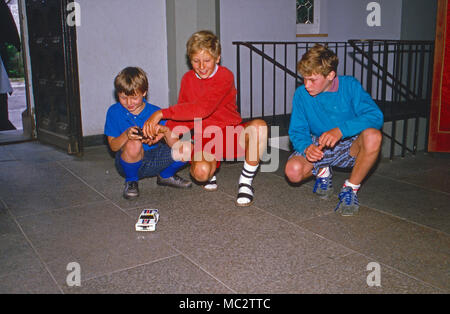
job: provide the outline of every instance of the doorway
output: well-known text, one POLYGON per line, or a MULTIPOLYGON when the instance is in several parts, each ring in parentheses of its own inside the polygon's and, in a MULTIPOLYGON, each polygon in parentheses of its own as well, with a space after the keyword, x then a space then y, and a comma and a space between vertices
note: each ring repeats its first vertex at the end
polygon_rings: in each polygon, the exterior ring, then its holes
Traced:
POLYGON ((22 116, 23 130, 22 134, 30 139, 36 139, 43 143, 56 146, 71 154, 79 154, 83 152, 78 71, 76 36, 76 28, 67 23, 69 12, 67 8, 71 2, 67 0, 10 0, 16 1, 20 18, 21 39, 24 55, 24 89, 27 101, 27 110, 22 116))
POLYGON ((18 0, 2 0, 4 4, 2 2, 2 17, 8 25, 3 25, 9 33, 6 38, 6 42, 2 42, 1 53, 5 72, 9 80, 8 84, 12 91, 2 95, 2 107, 0 133, 0 144, 5 144, 14 143, 31 140, 33 138, 28 104, 27 99, 27 86, 26 73, 24 63, 24 45, 21 45, 23 35, 21 24, 20 10, 18 0), (14 44, 16 36, 19 41, 14 44))

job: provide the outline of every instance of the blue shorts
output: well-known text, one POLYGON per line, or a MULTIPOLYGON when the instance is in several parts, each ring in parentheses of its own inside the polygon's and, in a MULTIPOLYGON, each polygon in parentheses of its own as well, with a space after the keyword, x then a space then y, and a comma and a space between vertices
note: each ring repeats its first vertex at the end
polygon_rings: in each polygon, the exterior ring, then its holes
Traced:
MULTIPOLYGON (((144 156, 142 165, 139 169, 138 174, 139 179, 156 176, 163 170, 169 166, 174 162, 172 156, 170 147, 164 143, 157 143, 155 148, 144 152, 144 156)), ((115 160, 115 165, 118 171, 121 176, 125 177, 125 173, 120 163, 121 151, 116 153, 115 160)))
MULTIPOLYGON (((328 147, 323 150, 324 154, 323 158, 318 161, 313 163, 313 167, 312 172, 315 177, 320 169, 326 167, 332 167, 349 168, 353 167, 356 159, 357 158, 350 155, 350 150, 351 146, 358 135, 355 136, 338 141, 336 145, 332 148, 328 148, 328 147)), ((294 151, 289 158, 289 159, 294 156, 301 156, 305 157, 304 153, 294 151)), ((312 136, 312 140, 313 144, 318 145, 318 141, 319 137, 312 136)))

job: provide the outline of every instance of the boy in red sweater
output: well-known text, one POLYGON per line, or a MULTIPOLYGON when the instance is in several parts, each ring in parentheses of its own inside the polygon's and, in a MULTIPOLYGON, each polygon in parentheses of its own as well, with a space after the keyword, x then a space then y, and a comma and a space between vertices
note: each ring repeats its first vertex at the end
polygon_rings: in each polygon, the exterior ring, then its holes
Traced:
POLYGON ((145 122, 143 129, 144 134, 148 136, 156 136, 157 126, 161 119, 168 120, 166 125, 177 133, 175 127, 194 130, 194 144, 190 147, 193 151, 190 172, 193 178, 200 182, 205 183, 204 188, 211 191, 218 189, 215 174, 221 160, 228 160, 245 156, 244 166, 239 181, 238 195, 236 201, 236 206, 248 206, 252 204, 254 192, 252 183, 267 143, 267 125, 263 120, 257 119, 242 124, 241 115, 237 112, 236 99, 236 89, 234 83, 234 77, 231 71, 224 67, 219 65, 221 50, 218 38, 211 31, 200 31, 193 34, 187 42, 187 51, 192 67, 182 78, 178 102, 179 103, 168 108, 157 111, 145 122))

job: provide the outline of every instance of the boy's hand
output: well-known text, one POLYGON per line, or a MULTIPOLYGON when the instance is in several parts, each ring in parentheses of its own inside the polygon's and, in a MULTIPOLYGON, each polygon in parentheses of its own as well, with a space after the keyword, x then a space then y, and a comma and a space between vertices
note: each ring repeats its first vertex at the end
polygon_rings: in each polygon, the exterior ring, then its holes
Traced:
POLYGON ((306 148, 305 151, 305 155, 307 160, 311 162, 316 162, 322 159, 324 154, 322 150, 324 146, 322 145, 317 146, 313 144, 312 144, 306 148))
POLYGON ((339 128, 334 128, 324 133, 319 137, 318 143, 322 146, 325 147, 334 147, 338 141, 342 138, 342 133, 339 128))
POLYGON ((154 112, 150 118, 145 122, 142 129, 143 129, 144 136, 151 137, 155 137, 158 135, 158 131, 157 126, 163 116, 161 110, 157 110, 159 111, 154 112))
POLYGON ((143 136, 139 134, 139 128, 137 127, 131 127, 126 131, 127 133, 128 140, 142 140, 143 138, 143 136))
POLYGON ((142 142, 150 146, 160 141, 164 136, 164 134, 158 134, 156 137, 152 138, 148 138, 142 139, 142 142))
POLYGON ((165 134, 165 133, 170 131, 170 128, 169 127, 158 124, 155 127, 156 132, 159 134, 165 134))
POLYGON ((150 145, 152 145, 160 141, 166 134, 166 133, 170 131, 171 130, 167 127, 159 124, 157 124, 155 128, 156 132, 157 132, 157 136, 153 138, 145 138, 141 141, 144 143, 150 145))

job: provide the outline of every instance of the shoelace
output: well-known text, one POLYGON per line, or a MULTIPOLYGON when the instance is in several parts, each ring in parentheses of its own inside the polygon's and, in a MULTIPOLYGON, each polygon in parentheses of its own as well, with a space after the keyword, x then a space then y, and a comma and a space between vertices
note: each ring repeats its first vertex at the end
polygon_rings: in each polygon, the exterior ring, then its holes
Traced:
POLYGON ((357 205, 359 205, 358 199, 356 194, 353 192, 351 188, 347 188, 340 192, 338 196, 339 198, 339 202, 334 210, 335 211, 337 210, 344 200, 346 205, 350 205, 353 203, 357 205))
POLYGON ((324 177, 326 178, 317 178, 313 189, 313 193, 316 193, 318 187, 321 186, 319 187, 323 190, 328 190, 329 184, 329 177, 324 177))
POLYGON ((128 185, 129 189, 137 189, 138 186, 137 182, 133 181, 131 181, 128 185))

